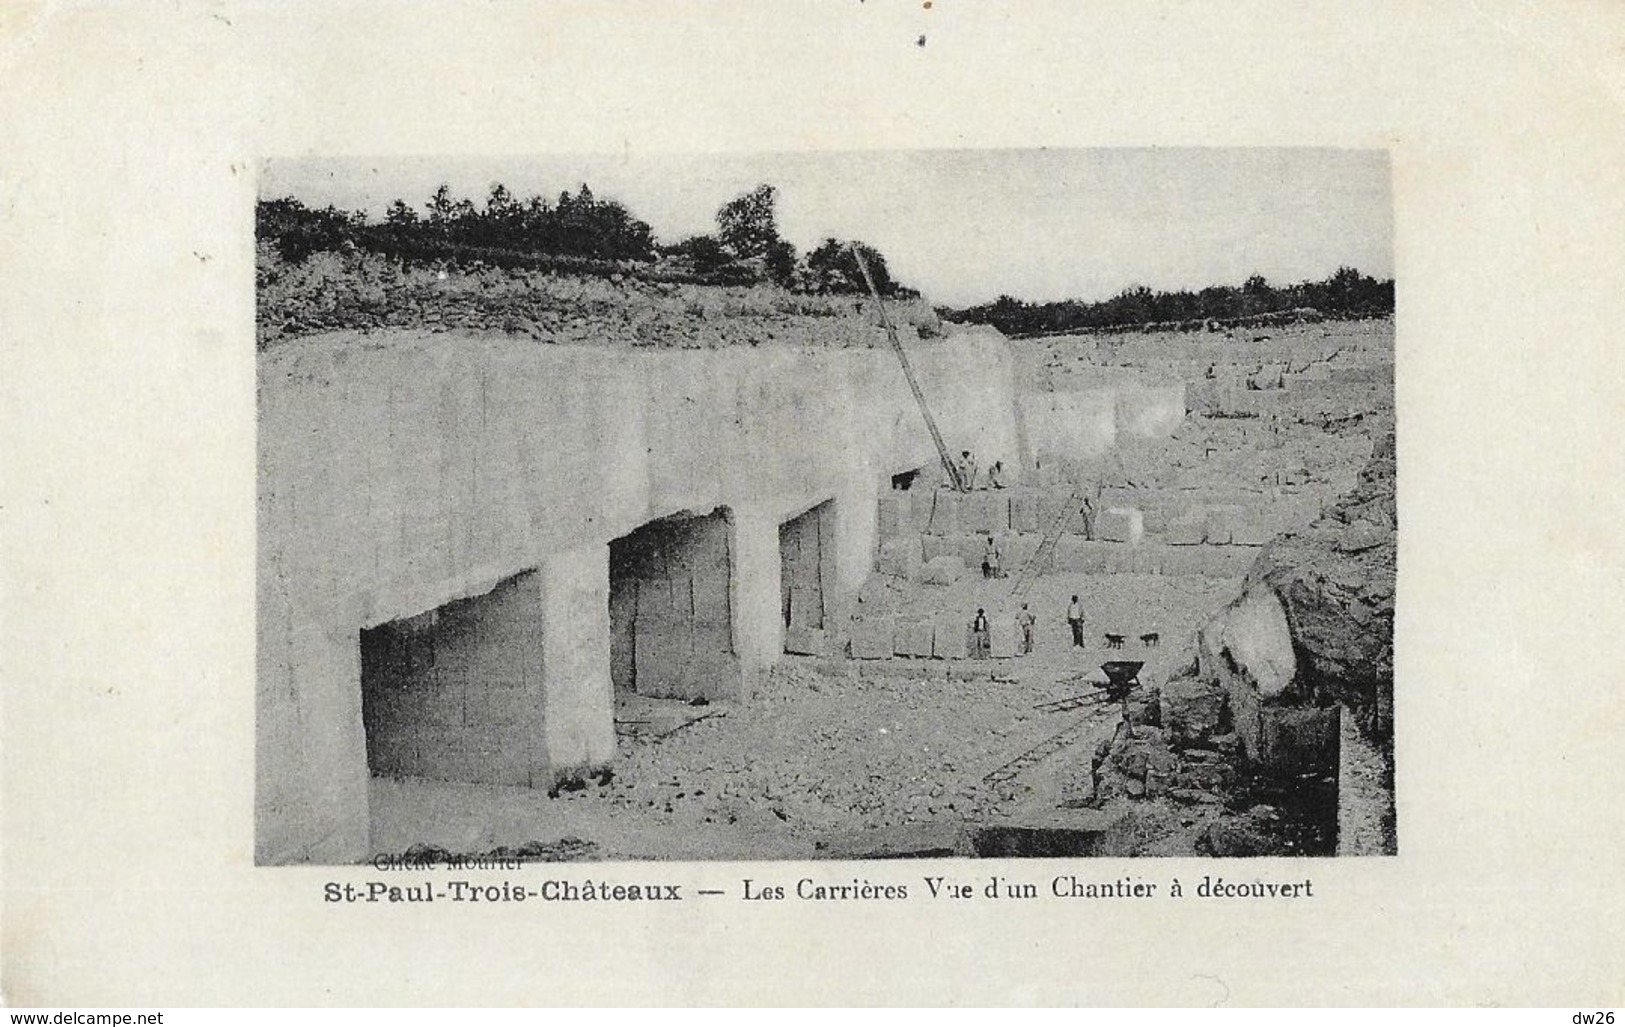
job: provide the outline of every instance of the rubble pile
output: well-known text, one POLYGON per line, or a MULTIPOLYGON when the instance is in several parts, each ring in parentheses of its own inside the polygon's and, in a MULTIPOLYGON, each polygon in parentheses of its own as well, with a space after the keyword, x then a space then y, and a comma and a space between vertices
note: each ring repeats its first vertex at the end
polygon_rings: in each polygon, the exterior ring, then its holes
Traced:
POLYGON ((833 674, 789 660, 774 669, 760 695, 720 717, 706 718, 654 743, 624 739, 615 779, 608 787, 561 794, 557 802, 611 803, 613 810, 658 822, 727 825, 813 840, 861 829, 980 820, 998 801, 981 785, 985 773, 1054 732, 1056 725, 1031 709, 1033 702, 1050 697, 1042 685, 1005 680, 833 674))

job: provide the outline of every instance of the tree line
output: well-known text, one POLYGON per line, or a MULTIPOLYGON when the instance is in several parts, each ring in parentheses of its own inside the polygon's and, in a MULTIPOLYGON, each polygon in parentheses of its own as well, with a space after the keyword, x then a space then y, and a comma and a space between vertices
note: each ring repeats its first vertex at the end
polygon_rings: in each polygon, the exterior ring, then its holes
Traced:
POLYGON ((1007 335, 1041 335, 1109 329, 1158 323, 1179 323, 1241 320, 1262 315, 1310 310, 1329 317, 1364 317, 1394 312, 1394 280, 1378 280, 1346 265, 1324 280, 1281 286, 1272 285, 1263 276, 1253 275, 1240 286, 1212 286, 1199 290, 1155 291, 1143 286, 1129 287, 1112 298, 1096 302, 1073 300, 1033 303, 1002 295, 993 302, 960 309, 939 306, 938 313, 949 321, 991 324, 1007 335))
POLYGON ((722 205, 715 213, 716 232, 659 244, 651 228, 616 200, 597 198, 585 182, 574 195, 566 189, 553 201, 538 195, 521 198, 499 183, 492 185, 482 204, 453 195, 448 184, 439 185, 420 210, 396 198, 379 221, 362 211, 309 207, 292 196, 258 202, 255 235, 284 261, 299 264, 315 252, 375 252, 410 265, 424 263, 560 270, 585 274, 644 273, 653 278, 714 284, 753 284, 769 282, 794 291, 819 294, 868 292, 852 248, 860 249, 877 290, 888 296, 918 296, 893 279, 883 255, 866 243, 829 238, 803 256, 780 235, 776 219, 777 189, 766 183, 722 205))

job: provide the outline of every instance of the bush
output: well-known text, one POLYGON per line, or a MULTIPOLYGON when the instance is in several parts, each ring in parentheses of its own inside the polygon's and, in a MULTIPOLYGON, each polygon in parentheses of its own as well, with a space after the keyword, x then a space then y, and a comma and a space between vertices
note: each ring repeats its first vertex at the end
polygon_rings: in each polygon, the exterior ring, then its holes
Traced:
POLYGON ((1124 330, 1154 325, 1170 328, 1198 328, 1208 322, 1249 325, 1325 318, 1369 317, 1394 312, 1394 281, 1377 280, 1345 266, 1325 280, 1281 287, 1271 286, 1262 276, 1251 276, 1241 287, 1213 286, 1198 291, 1156 292, 1142 286, 1130 287, 1109 300, 1092 303, 1075 300, 1031 304, 1005 295, 993 302, 963 309, 941 308, 939 314, 951 321, 991 324, 1010 336, 1062 334, 1071 332, 1124 330))

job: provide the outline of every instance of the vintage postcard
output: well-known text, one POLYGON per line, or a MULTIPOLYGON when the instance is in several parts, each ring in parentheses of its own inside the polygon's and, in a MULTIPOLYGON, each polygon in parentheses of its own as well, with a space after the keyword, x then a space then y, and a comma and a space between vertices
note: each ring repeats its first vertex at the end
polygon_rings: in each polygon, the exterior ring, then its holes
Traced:
POLYGON ((1619 320, 1621 17, 1600 6, 1109 8, 870 2, 787 5, 15 6, 0 19, 1 116, 15 148, 0 165, 8 353, 6 534, 3 1000, 22 1007, 238 1005, 1527 1005, 1603 1009, 1619 1002, 1617 739, 1625 707, 1606 681, 1620 613, 1614 326, 1619 320))
POLYGON ((1238 148, 869 152, 700 158, 274 161, 264 168, 256 208, 258 482, 256 852, 261 863, 892 858, 911 856, 1393 855, 1393 653, 1396 530, 1391 181, 1384 152, 1238 148), (958 242, 1004 233, 994 248, 958 242))

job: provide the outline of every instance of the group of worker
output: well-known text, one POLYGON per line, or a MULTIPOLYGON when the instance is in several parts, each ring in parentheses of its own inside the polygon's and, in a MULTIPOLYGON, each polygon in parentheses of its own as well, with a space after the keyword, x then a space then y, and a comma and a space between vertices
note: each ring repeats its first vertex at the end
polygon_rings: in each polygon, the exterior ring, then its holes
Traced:
MULTIPOLYGON (((959 486, 962 490, 969 491, 978 488, 978 463, 970 451, 966 450, 955 463, 955 473, 959 480, 959 486)), ((1001 489, 1006 487, 1006 473, 1001 460, 996 460, 988 470, 985 487, 1001 489)))
MULTIPOLYGON (((991 654, 990 628, 985 608, 978 608, 971 625, 973 644, 972 658, 988 659, 991 654)), ((1021 634, 1020 656, 1033 654, 1036 619, 1027 603, 1023 601, 1015 619, 1021 634)), ((1066 611, 1066 619, 1071 631, 1074 647, 1085 648, 1083 609, 1078 595, 1072 595, 1066 611)))
MULTIPOLYGON (((1006 577, 1000 546, 990 531, 985 534, 981 569, 984 580, 1006 577)), ((973 658, 989 658, 991 651, 989 624, 985 609, 979 608, 972 622, 973 658)), ((978 488, 978 463, 970 450, 964 450, 953 465, 960 489, 971 490, 978 488)), ((1036 619, 1026 603, 1022 603, 1016 621, 1021 633, 1020 655, 1031 654, 1034 650, 1034 634, 1036 619)), ((1074 647, 1085 648, 1083 612, 1079 596, 1073 595, 1066 611, 1066 617, 1072 636, 1074 647)), ((1089 498, 1084 497, 1078 512, 1085 539, 1094 539, 1096 510, 1089 498)), ((996 460, 987 472, 985 487, 1001 489, 1006 487, 1005 472, 1002 462, 996 460)))

